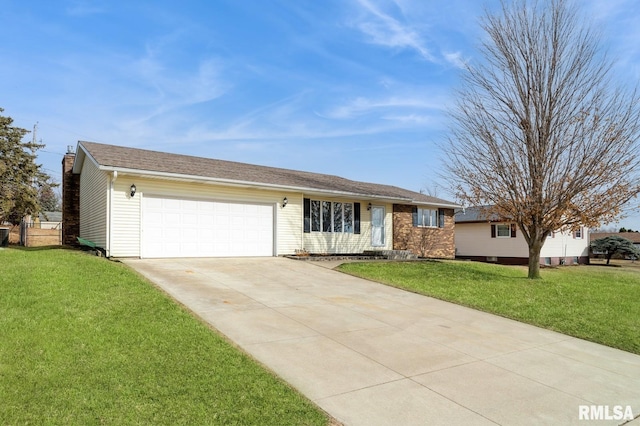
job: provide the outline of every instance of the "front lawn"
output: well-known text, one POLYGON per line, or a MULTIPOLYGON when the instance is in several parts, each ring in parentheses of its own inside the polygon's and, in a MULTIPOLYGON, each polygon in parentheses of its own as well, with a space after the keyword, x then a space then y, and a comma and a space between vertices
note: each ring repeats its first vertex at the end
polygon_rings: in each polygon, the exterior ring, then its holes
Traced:
POLYGON ((0 424, 121 424, 326 425, 329 418, 309 401, 195 318, 161 292, 123 265, 76 251, 60 249, 33 250, 0 248, 0 424))
POLYGON ((526 278, 526 268, 460 261, 428 261, 422 262, 350 263, 339 266, 341 271, 426 295, 493 313, 634 353, 640 354, 640 274, 635 270, 597 266, 562 267, 541 270, 543 280, 530 280, 526 278))

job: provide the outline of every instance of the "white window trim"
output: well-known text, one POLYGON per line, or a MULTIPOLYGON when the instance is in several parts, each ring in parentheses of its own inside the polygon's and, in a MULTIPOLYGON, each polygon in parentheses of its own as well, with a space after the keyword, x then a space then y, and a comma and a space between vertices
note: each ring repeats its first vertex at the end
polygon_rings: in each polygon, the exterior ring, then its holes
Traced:
POLYGON ((349 202, 338 201, 318 200, 310 199, 310 204, 315 201, 320 203, 319 214, 319 218, 320 230, 313 230, 313 209, 312 209, 310 218, 311 224, 311 232, 314 233, 337 234, 354 234, 355 210, 354 206, 355 202, 347 201, 349 202), (340 203, 342 211, 342 231, 334 231, 335 224, 334 221, 334 207, 336 203, 340 203), (330 225, 329 227, 330 231, 324 231, 324 203, 330 203, 330 225), (350 213, 351 211, 351 228, 349 231, 345 231, 345 205, 351 205, 350 213))
POLYGON ((439 210, 437 209, 422 208, 418 208, 417 210, 418 218, 418 222, 417 227, 422 228, 438 228, 439 226, 439 210), (423 225, 425 224, 420 224, 421 218, 425 217, 424 216, 424 211, 429 211, 429 215, 428 215, 431 219, 432 215, 432 212, 435 212, 435 224, 423 225))
POLYGON ((496 224, 496 238, 511 238, 511 224, 496 224), (508 231, 508 235, 500 235, 499 229, 501 228, 499 227, 507 227, 508 231))

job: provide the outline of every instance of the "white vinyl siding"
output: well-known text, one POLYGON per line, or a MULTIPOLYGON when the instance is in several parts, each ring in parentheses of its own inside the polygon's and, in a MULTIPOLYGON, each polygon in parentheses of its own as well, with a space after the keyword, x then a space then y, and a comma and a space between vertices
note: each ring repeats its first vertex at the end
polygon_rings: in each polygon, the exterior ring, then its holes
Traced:
POLYGON ((455 223, 455 240, 456 254, 460 256, 487 256, 510 257, 521 257, 528 258, 528 247, 523 237, 521 232, 518 231, 515 238, 491 238, 491 224, 485 222, 481 223, 455 223))
MULTIPOLYGON (((529 258, 528 246, 521 232, 516 232, 516 238, 491 238, 490 223, 472 223, 456 222, 455 227, 455 238, 456 256, 489 256, 529 258)), ((541 251, 541 259, 548 257, 556 258, 561 257, 588 256, 589 238, 574 239, 570 232, 564 233, 556 232, 553 237, 546 238, 541 251)))
POLYGON ((107 207, 109 184, 109 174, 98 169, 92 161, 88 160, 84 162, 80 177, 80 198, 79 207, 80 223, 79 236, 94 243, 99 247, 103 248, 107 248, 107 207))
POLYGON ((573 233, 570 231, 564 232, 556 231, 553 238, 546 238, 541 251, 541 257, 585 257, 589 255, 589 241, 588 234, 579 239, 574 238, 573 233))
POLYGON ((140 202, 146 194, 156 197, 171 197, 175 198, 262 204, 275 205, 274 217, 276 255, 292 254, 302 246, 302 195, 290 192, 262 190, 209 184, 134 177, 119 174, 113 196, 111 255, 115 257, 141 257, 141 234, 142 224, 139 219, 143 213, 140 202), (134 183, 138 190, 133 198, 129 198, 129 187, 134 183), (289 200, 285 208, 281 205, 285 196, 289 200))
POLYGON ((120 175, 116 181, 112 192, 111 221, 111 235, 110 250, 112 256, 121 257, 140 257, 140 231, 141 227, 140 216, 140 203, 142 198, 138 188, 134 198, 130 197, 130 188, 132 183, 139 180, 120 175))

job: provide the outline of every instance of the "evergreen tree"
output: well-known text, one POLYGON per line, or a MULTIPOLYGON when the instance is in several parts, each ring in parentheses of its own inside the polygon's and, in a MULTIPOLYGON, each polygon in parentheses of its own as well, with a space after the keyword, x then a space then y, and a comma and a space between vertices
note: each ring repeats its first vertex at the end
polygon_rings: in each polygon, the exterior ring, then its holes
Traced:
POLYGON ((44 185, 50 185, 50 177, 41 170, 41 165, 36 164, 36 151, 44 146, 31 141, 27 142, 23 141, 24 136, 28 134, 28 130, 13 126, 13 118, 1 115, 4 109, 0 108, 0 223, 7 222, 18 224, 26 214, 37 214, 42 211, 37 190, 44 185))
POLYGON ((609 265, 611 257, 617 253, 632 256, 636 258, 640 257, 640 250, 636 248, 632 241, 622 237, 615 235, 594 240, 591 244, 592 250, 604 253, 606 257, 606 264, 609 265))
POLYGON ((58 196, 56 194, 53 189, 53 185, 49 183, 46 183, 39 188, 38 195, 41 208, 43 212, 50 211, 59 211, 60 209, 58 196))

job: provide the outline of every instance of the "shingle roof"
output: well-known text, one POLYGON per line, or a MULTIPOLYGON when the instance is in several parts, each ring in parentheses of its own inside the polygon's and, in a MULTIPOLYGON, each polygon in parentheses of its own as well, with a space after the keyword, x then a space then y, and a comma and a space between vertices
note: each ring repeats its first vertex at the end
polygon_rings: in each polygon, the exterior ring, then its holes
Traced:
POLYGON ((54 211, 46 211, 48 212, 43 212, 39 214, 39 219, 42 221, 57 222, 61 222, 62 220, 62 212, 54 211))
POLYGON ((635 243, 640 243, 640 232, 597 232, 589 234, 591 241, 611 236, 619 236, 627 239, 635 243))
POLYGON ((393 186, 349 180, 337 176, 256 165, 222 160, 168 153, 90 142, 80 141, 79 145, 103 168, 112 169, 124 169, 141 172, 156 172, 184 176, 190 176, 230 182, 263 184, 271 186, 353 194, 372 197, 396 199, 421 204, 430 204, 454 207, 456 203, 393 186))
POLYGON ((455 216, 455 223, 478 222, 482 222, 499 221, 501 220, 497 215, 488 213, 487 208, 488 206, 480 206, 476 207, 468 207, 463 210, 456 211, 455 216))

